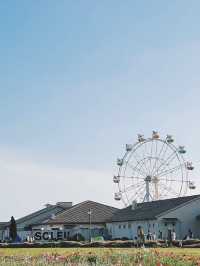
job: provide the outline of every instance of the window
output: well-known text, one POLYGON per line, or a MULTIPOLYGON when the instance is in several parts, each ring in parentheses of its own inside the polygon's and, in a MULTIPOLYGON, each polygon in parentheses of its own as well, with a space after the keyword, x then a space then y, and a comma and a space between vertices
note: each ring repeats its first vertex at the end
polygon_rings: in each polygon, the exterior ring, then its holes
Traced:
POLYGON ((30 231, 31 229, 31 227, 29 226, 25 226, 24 229, 24 231, 30 231))
POLYGON ((117 226, 120 228, 118 229, 121 229, 121 225, 117 226))
POLYGON ((126 225, 123 225, 124 230, 126 227, 126 225))
POLYGON ((129 230, 131 228, 131 224, 129 222, 128 226, 129 230))

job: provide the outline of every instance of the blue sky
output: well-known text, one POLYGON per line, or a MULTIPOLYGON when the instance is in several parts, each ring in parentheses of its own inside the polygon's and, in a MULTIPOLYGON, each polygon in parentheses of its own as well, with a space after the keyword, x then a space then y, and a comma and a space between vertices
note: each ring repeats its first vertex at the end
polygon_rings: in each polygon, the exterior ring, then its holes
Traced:
MULTIPOLYGON (((0 133, 0 150, 1 184, 4 189, 0 196, 0 202, 7 201, 6 208, 0 214, 0 220, 7 220, 12 215, 18 217, 38 208, 47 202, 64 201, 78 202, 86 199, 90 199, 116 205, 113 199, 114 187, 112 183, 112 176, 115 171, 115 159, 123 154, 124 144, 135 141, 138 131, 150 136, 153 129, 159 130, 164 137, 168 132, 175 136, 178 144, 185 144, 188 149, 188 155, 195 162, 200 161, 199 151, 200 147, 199 141, 200 131, 198 123, 200 112, 199 107, 200 89, 200 58, 199 1, 161 1, 157 0, 145 1, 119 1, 111 0, 107 1, 77 0, 13 1, 9 0, 0 2, 0 104, 1 108, 0 117, 1 124, 0 133)), ((199 168, 197 163, 194 179, 198 182, 199 168)))

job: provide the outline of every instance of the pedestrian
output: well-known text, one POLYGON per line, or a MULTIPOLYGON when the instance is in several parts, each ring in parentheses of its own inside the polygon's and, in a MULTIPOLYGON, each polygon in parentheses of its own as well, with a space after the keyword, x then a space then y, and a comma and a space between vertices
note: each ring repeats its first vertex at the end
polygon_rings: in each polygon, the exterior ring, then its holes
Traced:
POLYGON ((190 228, 188 231, 189 240, 190 239, 194 238, 193 237, 193 233, 190 228))
POLYGON ((152 237, 155 242, 156 239, 156 233, 154 231, 152 237))
POLYGON ((148 228, 147 239, 147 240, 151 240, 151 234, 149 229, 148 228))
POLYGON ((138 226, 138 233, 137 231, 138 235, 139 243, 140 247, 144 247, 145 239, 144 235, 144 231, 142 227, 140 226, 138 226))
POLYGON ((173 242, 174 241, 176 240, 176 234, 175 229, 173 229, 171 235, 172 233, 172 238, 171 236, 173 242))
POLYGON ((168 234, 167 238, 169 246, 173 245, 172 244, 172 230, 170 229, 168 229, 168 234))
POLYGON ((162 231, 159 230, 158 236, 158 240, 159 238, 161 241, 162 237, 162 231))

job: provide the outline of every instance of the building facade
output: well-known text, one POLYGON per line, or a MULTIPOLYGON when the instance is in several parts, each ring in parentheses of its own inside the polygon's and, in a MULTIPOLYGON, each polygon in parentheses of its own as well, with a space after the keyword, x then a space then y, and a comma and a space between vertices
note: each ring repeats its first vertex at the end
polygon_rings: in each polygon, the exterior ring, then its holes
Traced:
POLYGON ((112 217, 114 213, 118 211, 119 209, 99 203, 92 201, 85 201, 75 205, 71 208, 63 212, 58 215, 53 219, 49 219, 47 222, 34 224, 32 228, 34 239, 43 241, 46 240, 88 240, 91 238, 99 237, 100 236, 105 239, 110 239, 113 237, 109 233, 106 225, 111 222, 112 217))
MULTIPOLYGON (((88 240, 93 237, 101 236, 106 239, 108 239, 112 237, 108 232, 106 224, 111 222, 112 217, 115 212, 119 210, 119 209, 99 203, 92 201, 85 201, 80 203, 73 206, 71 202, 60 202, 55 205, 51 205, 49 204, 44 208, 38 211, 24 217, 16 220, 18 238, 22 241, 28 241, 32 240, 37 241, 45 241, 70 240, 88 240)), ((3 241, 9 240, 9 223, 3 224, 2 225, 0 233, 0 240, 3 241)))
POLYGON ((175 231, 177 239, 184 239, 187 235, 189 230, 193 232, 193 236, 196 238, 200 238, 200 223, 199 219, 200 209, 200 195, 194 195, 196 196, 183 197, 142 203, 119 210, 116 214, 113 215, 112 222, 109 224, 107 226, 112 235, 112 238, 121 238, 136 239, 137 237, 138 227, 142 227, 146 237, 150 235, 151 238, 162 239, 167 239, 170 231, 175 231))
MULTIPOLYGON (((92 201, 85 201, 75 205, 70 202, 63 202, 52 205, 48 205, 44 208, 38 211, 17 220, 17 229, 18 235, 21 241, 26 241, 31 239, 35 241, 48 241, 71 240, 88 240, 92 238, 101 237, 104 239, 136 239, 138 234, 138 227, 142 228, 146 238, 157 239, 167 239, 171 231, 175 232, 177 239, 185 239, 189 231, 193 233, 193 238, 200 238, 200 195, 183 197, 140 203, 121 209, 116 208, 92 201)), ((9 223, 0 223, 0 240, 5 241, 9 239, 9 223)))
MULTIPOLYGON (((16 220, 18 238, 22 241, 26 241, 28 238, 32 236, 32 224, 37 223, 48 221, 50 219, 54 217, 67 209, 71 208, 72 204, 71 202, 58 202, 58 203, 54 205, 48 204, 45 205, 45 208, 25 216, 21 218, 16 220)), ((2 229, 2 233, 0 233, 0 239, 1 241, 5 241, 9 240, 9 222, 3 224, 0 228, 2 229)))

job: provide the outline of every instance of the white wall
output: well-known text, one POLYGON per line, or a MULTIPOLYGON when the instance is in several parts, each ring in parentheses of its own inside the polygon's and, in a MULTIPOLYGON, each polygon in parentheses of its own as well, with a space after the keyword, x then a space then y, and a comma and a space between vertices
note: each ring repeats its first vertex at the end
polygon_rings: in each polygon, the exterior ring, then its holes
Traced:
POLYGON ((156 232, 156 236, 158 233, 158 225, 156 220, 150 220, 146 221, 139 221, 121 222, 115 222, 107 224, 108 231, 112 233, 112 238, 121 238, 125 237, 129 239, 134 239, 136 236, 137 238, 137 230, 138 226, 142 226, 143 229, 145 234, 147 234, 149 228, 151 233, 156 232))
POLYGON ((195 238, 200 238, 200 221, 197 221, 196 216, 200 214, 200 199, 196 199, 186 205, 185 205, 174 210, 164 214, 161 216, 159 216, 159 221, 160 221, 164 218, 176 218, 181 222, 176 226, 177 237, 181 239, 187 234, 189 228, 190 229, 194 232, 193 233, 195 238))

